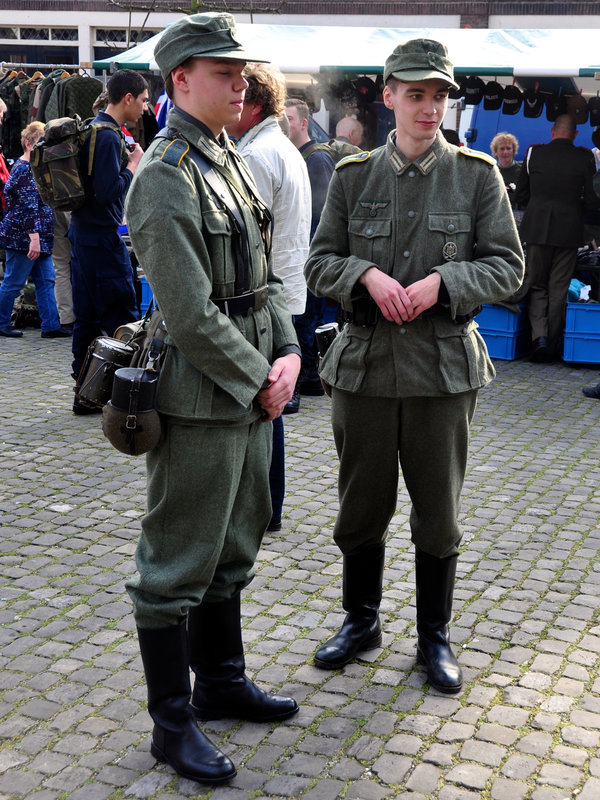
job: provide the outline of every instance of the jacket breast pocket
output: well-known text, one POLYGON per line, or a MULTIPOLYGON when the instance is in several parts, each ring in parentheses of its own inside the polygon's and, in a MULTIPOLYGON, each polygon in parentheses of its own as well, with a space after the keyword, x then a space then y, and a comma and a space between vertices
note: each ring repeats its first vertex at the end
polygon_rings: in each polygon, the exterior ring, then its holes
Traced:
POLYGON ((392 228, 390 219, 372 219, 356 218, 349 220, 348 228, 350 252, 354 255, 373 262, 379 266, 385 267, 390 258, 391 250, 391 240, 392 228))
POLYGON ((210 257, 212 269, 212 278, 213 286, 234 283, 235 279, 235 267, 233 257, 233 231, 228 215, 224 212, 216 209, 204 211, 202 216, 206 233, 205 240, 210 257))
POLYGON ((442 252, 444 260, 467 260, 471 259, 472 223, 472 216, 467 212, 446 212, 442 213, 432 212, 428 216, 428 227, 431 234, 431 242, 434 252, 439 248, 442 252))

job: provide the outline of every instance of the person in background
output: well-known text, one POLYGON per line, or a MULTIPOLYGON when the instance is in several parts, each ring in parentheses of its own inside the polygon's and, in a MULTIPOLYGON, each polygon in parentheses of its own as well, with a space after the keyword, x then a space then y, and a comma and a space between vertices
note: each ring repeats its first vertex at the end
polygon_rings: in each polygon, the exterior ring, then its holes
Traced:
MULTIPOLYGON (((311 190, 306 164, 297 149, 282 132, 278 120, 283 116, 286 88, 285 78, 279 70, 269 65, 260 64, 245 67, 244 76, 248 82, 242 114, 238 123, 227 126, 227 132, 234 140, 237 151, 244 157, 255 179, 262 198, 273 214, 272 262, 274 271, 283 282, 283 291, 289 311, 294 317, 303 313, 306 305, 306 284, 303 272, 309 245, 311 210, 311 190)), ((285 453, 283 416, 273 419, 273 452, 269 479, 273 509, 268 531, 280 531, 285 487, 285 453)), ((293 413, 298 410, 299 398, 293 398, 282 413, 293 413)))
POLYGON ((415 551, 417 662, 425 667, 430 685, 450 695, 462 690, 462 671, 450 644, 449 626, 461 535, 458 514, 467 457, 470 423, 475 411, 478 389, 492 381, 494 370, 474 319, 482 302, 493 302, 515 291, 523 275, 523 256, 506 192, 490 156, 449 144, 439 130, 447 109, 449 89, 457 87, 445 46, 430 39, 416 39, 397 46, 385 62, 383 102, 394 114, 396 125, 385 146, 349 157, 337 165, 305 269, 308 287, 316 294, 339 302, 346 324, 323 358, 319 374, 331 389, 333 434, 339 458, 339 512, 332 535, 343 556, 342 597, 346 616, 340 630, 317 650, 313 662, 321 669, 339 669, 363 652, 378 647, 383 639, 380 618, 387 528, 397 506, 399 465, 411 500, 410 529, 415 551))
POLYGON ((363 125, 359 120, 351 116, 347 116, 339 120, 336 126, 336 134, 335 138, 331 139, 328 144, 336 156, 338 162, 342 158, 362 151, 361 145, 363 137, 363 125))
POLYGON ((29 163, 31 151, 35 143, 41 139, 44 133, 44 125, 40 122, 32 122, 21 132, 22 155, 15 163, 5 187, 6 213, 0 225, 0 244, 5 250, 5 273, 0 289, 0 336, 14 338, 24 334, 10 325, 14 301, 30 277, 34 284, 37 307, 41 322, 41 338, 69 337, 70 332, 61 327, 54 293, 55 275, 52 259, 53 231, 54 219, 52 209, 42 201, 37 189, 29 163))
MULTIPOLYGON (((3 216, 5 211, 6 203, 4 196, 4 188, 9 176, 9 169, 3 154, 1 146, 0 147, 0 220, 3 216)), ((0 97, 0 127, 1 127, 4 114, 6 113, 7 107, 4 101, 0 97)))
MULTIPOLYGON (((314 236, 325 201, 330 180, 334 170, 334 160, 326 149, 320 149, 318 144, 309 136, 309 121, 310 115, 308 106, 302 99, 290 98, 285 102, 285 111, 289 124, 291 141, 298 149, 306 162, 311 187, 312 207, 310 238, 314 236)), ((317 351, 315 339, 315 329, 322 324, 325 311, 326 299, 317 297, 308 289, 305 312, 295 317, 294 322, 302 353, 302 367, 294 400, 298 407, 300 402, 299 395, 322 396, 324 392, 317 371, 317 351)))
POLYGON ((517 207, 515 191, 522 165, 522 161, 515 161, 515 157, 518 151, 518 141, 514 135, 507 132, 500 132, 492 140, 490 144, 490 149, 492 154, 497 160, 499 169, 506 187, 513 210, 517 207))
POLYGON ((596 210, 600 205, 600 200, 594 191, 593 182, 595 167, 593 155, 588 148, 574 146, 577 130, 574 118, 566 113, 557 117, 551 129, 550 143, 533 145, 527 150, 516 188, 516 200, 525 207, 520 227, 520 235, 526 246, 529 289, 528 296, 528 308, 532 342, 530 360, 534 362, 550 362, 562 356, 562 335, 567 294, 576 264, 578 248, 584 243, 584 212, 596 210))
MULTIPOLYGON (((72 375, 76 380, 90 344, 97 337, 103 335, 112 336, 117 327, 139 318, 132 265, 127 248, 117 229, 123 224, 125 196, 143 152, 138 143, 128 150, 121 129, 124 124, 138 120, 145 109, 148 97, 148 88, 145 79, 135 70, 117 70, 107 83, 108 103, 105 111, 99 111, 94 121, 112 124, 114 129, 97 130, 91 177, 85 176, 86 199, 82 207, 72 212, 68 235, 71 243, 72 290, 74 315, 72 375)), ((102 412, 100 408, 75 397, 72 412, 79 415, 102 412)), ((84 164, 88 162, 90 138, 82 147, 81 158, 84 164)))

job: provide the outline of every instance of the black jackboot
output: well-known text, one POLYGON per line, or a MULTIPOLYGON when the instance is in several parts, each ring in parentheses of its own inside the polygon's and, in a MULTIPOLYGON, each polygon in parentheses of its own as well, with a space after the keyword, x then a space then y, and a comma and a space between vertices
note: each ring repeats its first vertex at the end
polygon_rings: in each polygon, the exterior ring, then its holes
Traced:
POLYGON ((429 683, 440 692, 451 694, 458 693, 462 688, 462 672, 455 655, 450 648, 449 627, 452 611, 452 603, 457 561, 457 556, 440 559, 415 549, 417 628, 418 637, 417 654, 417 663, 425 666, 429 683))
POLYGON ((138 629, 138 635, 148 691, 148 710, 155 724, 152 736, 151 753, 157 760, 168 763, 181 777, 207 784, 218 784, 233 778, 236 774, 235 766, 198 728, 189 703, 191 693, 186 628, 185 624, 159 629, 138 629))
POLYGON ((382 584, 385 559, 385 545, 343 556, 343 607, 347 615, 339 632, 319 648, 314 657, 314 665, 323 669, 337 669, 354 660, 358 653, 381 646, 382 637, 379 610, 382 594, 382 584))
POLYGON ((203 720, 229 718, 266 722, 286 719, 298 711, 298 705, 294 699, 265 692, 246 676, 241 629, 240 594, 218 603, 204 603, 189 610, 188 618, 188 634, 190 650, 190 662, 195 678, 191 704, 196 717, 203 720))

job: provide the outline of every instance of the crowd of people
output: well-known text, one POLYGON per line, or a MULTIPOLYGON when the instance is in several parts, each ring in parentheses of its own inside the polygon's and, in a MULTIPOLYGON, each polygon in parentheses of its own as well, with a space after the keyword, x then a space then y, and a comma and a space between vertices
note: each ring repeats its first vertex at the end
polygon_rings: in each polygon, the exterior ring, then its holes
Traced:
MULTIPOLYGON (((339 669, 382 643, 381 603, 388 526, 396 507, 400 469, 411 499, 410 532, 415 551, 417 658, 433 687, 448 695, 461 692, 464 677, 449 638, 454 589, 462 532, 457 518, 478 391, 494 378, 494 369, 474 318, 482 303, 500 302, 520 290, 525 270, 521 238, 527 246, 531 319, 536 360, 557 356, 559 299, 578 247, 583 202, 597 207, 586 153, 573 145, 575 130, 568 117, 555 120, 551 144, 530 147, 522 165, 514 162, 518 142, 508 133, 495 137, 491 156, 452 144, 441 131, 450 91, 458 89, 445 46, 437 41, 417 39, 398 45, 385 61, 382 100, 396 122, 383 147, 361 150, 362 123, 350 115, 341 119, 329 144, 311 140, 309 107, 302 98, 287 98, 283 74, 240 43, 231 14, 210 13, 187 16, 167 28, 154 51, 172 106, 165 126, 143 152, 138 143, 127 147, 121 128, 138 120, 148 104, 148 86, 138 72, 119 69, 108 82, 84 205, 67 219, 72 297, 73 377, 77 377, 91 340, 138 318, 130 256, 118 230, 123 220, 169 332, 154 405, 162 418, 161 441, 147 453, 147 506, 136 554, 137 572, 128 580, 153 725, 151 753, 183 777, 210 785, 228 781, 237 773, 234 763, 203 733, 197 721, 232 717, 260 722, 282 721, 298 712, 296 699, 263 691, 246 673, 240 607, 265 531, 280 530, 285 487, 284 415, 300 411, 300 396, 330 395, 333 437, 339 458, 339 511, 332 535, 343 559, 342 602, 346 615, 340 630, 317 649, 312 662, 321 670, 339 669), (328 300, 337 304, 341 329, 318 365, 314 337, 328 300), (573 225, 556 224, 566 201, 573 225), (514 211, 524 208, 519 237, 514 211)), ((0 334, 19 337, 9 320, 13 299, 29 276, 35 282, 43 337, 68 336, 54 302, 53 213, 35 194, 26 156, 44 127, 34 122, 23 131, 24 155, 13 168, 5 189, 7 208, 0 232, 8 263, 0 290, 0 334)), ((75 398, 74 414, 97 414, 99 406, 75 398)))

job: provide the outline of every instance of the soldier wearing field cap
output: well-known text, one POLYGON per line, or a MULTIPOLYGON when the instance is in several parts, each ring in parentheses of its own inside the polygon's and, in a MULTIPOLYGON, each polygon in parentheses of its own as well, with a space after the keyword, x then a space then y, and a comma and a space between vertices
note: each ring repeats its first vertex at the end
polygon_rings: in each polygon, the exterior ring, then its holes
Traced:
POLYGON ((236 775, 234 764, 197 728, 196 719, 240 718, 259 722, 286 719, 299 709, 294 699, 264 692, 246 676, 240 617, 240 591, 250 582, 260 541, 271 517, 269 470, 272 435, 271 422, 290 400, 300 367, 299 349, 281 285, 269 264, 270 214, 260 199, 250 172, 229 141, 224 128, 239 121, 247 82, 242 74, 246 61, 258 61, 237 40, 233 17, 224 13, 187 16, 167 28, 154 54, 173 104, 165 131, 160 132, 143 157, 127 198, 127 219, 133 246, 167 324, 166 355, 160 373, 155 405, 163 420, 162 441, 147 454, 148 500, 136 557, 139 572, 129 582, 148 692, 148 709, 154 721, 151 752, 183 777, 214 785, 236 775), (193 693, 189 681, 190 666, 194 674, 193 693))
POLYGON ((515 292, 523 277, 523 256, 503 182, 491 157, 450 144, 439 130, 445 114, 449 89, 457 86, 444 45, 419 38, 398 46, 385 62, 383 102, 395 115, 396 127, 383 147, 339 161, 305 269, 310 290, 338 301, 345 324, 322 361, 320 376, 331 389, 333 434, 340 459, 339 482, 340 507, 333 536, 343 555, 343 606, 347 614, 339 632, 317 650, 314 664, 324 669, 337 669, 383 642, 378 608, 381 601, 387 527, 396 509, 399 463, 412 504, 410 526, 415 552, 417 640, 417 662, 425 667, 429 683, 446 694, 461 691, 462 671, 450 646, 449 626, 461 533, 457 519, 466 465, 469 427, 475 408, 478 389, 492 381, 494 370, 474 318, 482 302, 494 302, 515 292))

